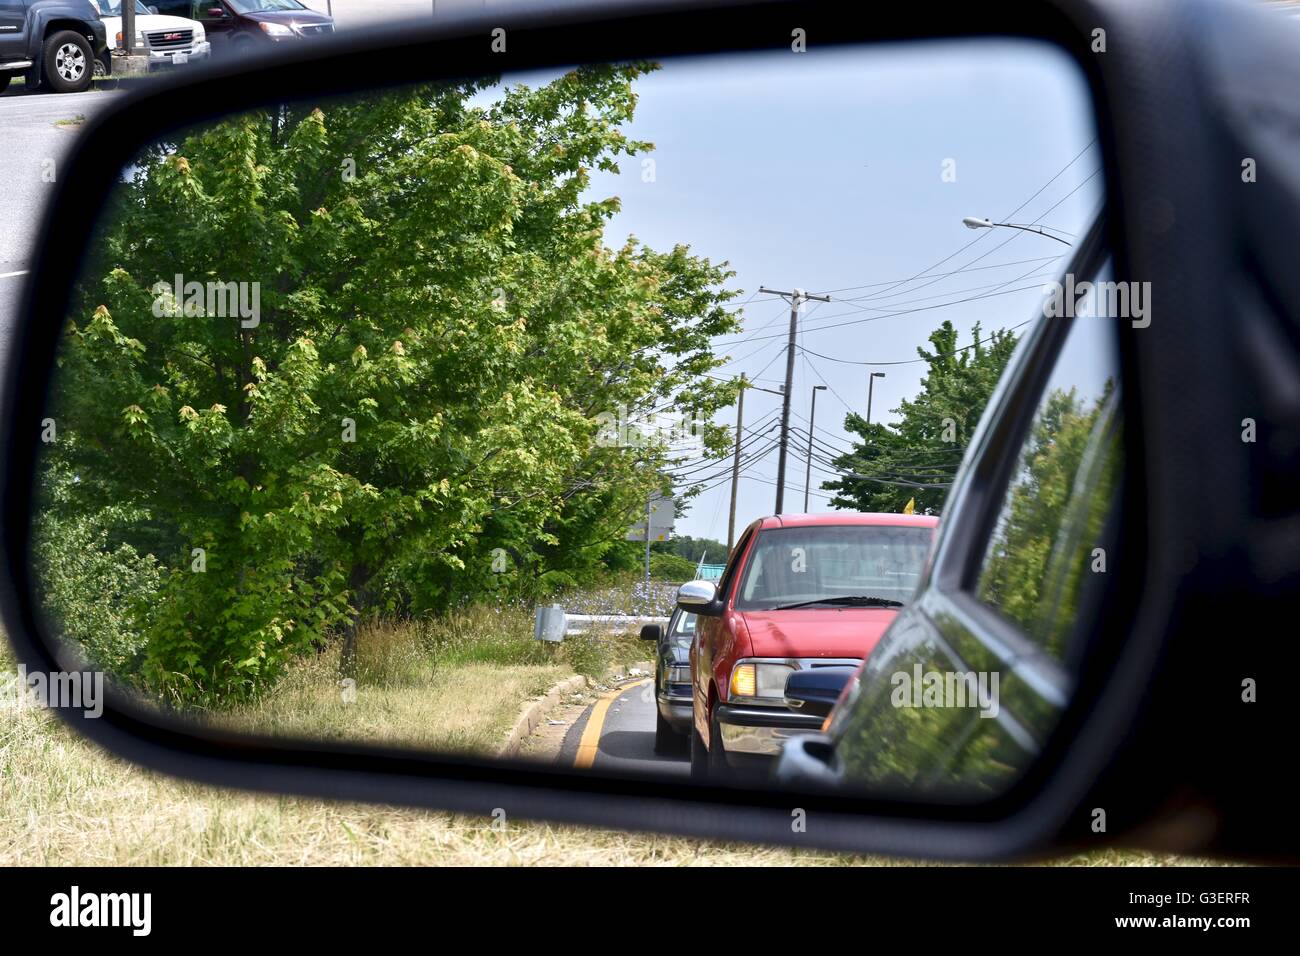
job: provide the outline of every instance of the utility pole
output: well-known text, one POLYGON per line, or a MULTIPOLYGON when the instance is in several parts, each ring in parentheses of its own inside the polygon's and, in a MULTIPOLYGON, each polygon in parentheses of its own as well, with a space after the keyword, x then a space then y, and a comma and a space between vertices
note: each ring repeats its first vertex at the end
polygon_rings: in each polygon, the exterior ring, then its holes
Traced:
POLYGON ((738 485, 740 468, 741 449, 743 422, 743 405, 745 391, 747 384, 742 374, 740 384, 740 390, 738 398, 733 468, 731 488, 727 546, 727 555, 729 556, 734 543, 738 485))
POLYGON ((813 431, 815 420, 815 409, 817 392, 828 389, 826 385, 813 386, 811 401, 811 405, 809 421, 807 464, 805 484, 804 512, 808 514, 809 508, 811 466, 813 447, 813 431))
POLYGON ((825 302, 831 301, 830 297, 814 295, 797 288, 788 292, 760 287, 759 292, 788 298, 791 304, 790 323, 787 350, 787 358, 780 440, 775 507, 775 514, 783 514, 785 480, 789 433, 790 407, 794 371, 796 342, 799 315, 804 302, 810 300, 825 302))
POLYGON ((742 374, 741 379, 741 389, 738 401, 738 405, 732 480, 730 509, 728 533, 727 556, 729 556, 735 540, 735 532, 738 485, 740 473, 740 454, 743 431, 743 401, 744 393, 748 388, 779 395, 784 392, 764 388, 747 382, 742 374))
POLYGON ((647 598, 650 593, 651 569, 650 571, 651 549, 651 536, 652 508, 653 496, 647 498, 646 513, 645 540, 645 566, 644 570, 645 576, 644 580, 645 592, 647 598))

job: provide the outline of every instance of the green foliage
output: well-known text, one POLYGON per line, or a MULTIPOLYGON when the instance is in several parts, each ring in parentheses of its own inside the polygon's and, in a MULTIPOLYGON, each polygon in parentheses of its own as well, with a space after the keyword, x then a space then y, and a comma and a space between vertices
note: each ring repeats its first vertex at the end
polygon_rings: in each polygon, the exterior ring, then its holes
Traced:
POLYGON ((51 457, 78 477, 75 507, 87 516, 121 502, 115 533, 168 567, 148 616, 132 620, 146 644, 142 673, 150 686, 183 703, 248 698, 280 675, 287 661, 354 623, 365 609, 422 616, 479 600, 579 583, 622 559, 621 539, 651 491, 661 487, 665 448, 601 448, 598 413, 665 405, 706 415, 729 400, 728 387, 700 374, 716 366, 708 339, 736 328, 723 285, 732 274, 680 247, 661 253, 630 239, 615 249, 602 239, 618 200, 582 201, 591 168, 609 169, 650 147, 621 133, 635 106, 632 82, 650 67, 627 65, 579 69, 538 89, 511 87, 495 103, 476 105, 480 83, 426 86, 307 108, 280 107, 219 122, 145 152, 110 207, 95 255, 74 296, 51 405, 62 436, 51 457), (255 324, 212 310, 172 311, 157 282, 258 283, 261 312, 255 324), (207 568, 192 570, 199 547, 207 568))
POLYGON ((137 673, 144 650, 143 629, 148 626, 149 613, 165 575, 151 555, 141 555, 130 543, 110 538, 110 529, 141 520, 141 511, 117 505, 86 513, 71 506, 75 495, 75 482, 66 468, 48 468, 39 489, 41 497, 34 526, 33 547, 43 608, 57 632, 80 647, 91 664, 128 679, 137 673))
POLYGON ((834 459, 834 468, 849 474, 823 484, 822 488, 836 493, 830 504, 835 507, 868 512, 901 512, 914 497, 916 514, 939 514, 960 458, 1017 343, 1013 334, 1000 330, 981 340, 979 325, 974 326, 972 347, 958 350, 956 329, 947 320, 929 336, 934 352, 918 347, 918 353, 930 366, 917 396, 892 410, 900 419, 890 427, 866 421, 854 412, 845 417, 845 430, 860 436, 852 451, 834 459))
POLYGON ((680 583, 691 580, 695 577, 696 564, 685 558, 678 555, 652 552, 650 559, 650 572, 653 579, 680 583))
POLYGON ((707 563, 716 564, 724 564, 728 555, 727 548, 724 543, 710 539, 687 536, 674 537, 667 541, 652 543, 652 550, 678 555, 696 565, 704 558, 708 558, 707 563))

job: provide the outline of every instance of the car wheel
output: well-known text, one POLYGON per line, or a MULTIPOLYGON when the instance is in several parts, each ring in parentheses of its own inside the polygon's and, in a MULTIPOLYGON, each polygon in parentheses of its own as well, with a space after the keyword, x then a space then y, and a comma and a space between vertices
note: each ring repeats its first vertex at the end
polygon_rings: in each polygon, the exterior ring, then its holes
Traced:
POLYGON ((697 729, 693 722, 690 733, 690 771, 691 779, 700 782, 706 782, 709 778, 709 754, 697 729))
POLYGON ((715 782, 724 782, 732 778, 731 770, 726 760, 724 748, 722 743, 720 725, 715 713, 710 720, 710 744, 708 752, 708 777, 715 782))
POLYGON ((674 734, 671 726, 656 709, 656 719, 654 743, 654 753, 659 754, 668 753, 673 747, 674 734))
POLYGON ((56 93, 83 92, 90 87, 94 68, 94 58, 89 44, 85 38, 74 31, 65 30, 53 33, 45 43, 43 57, 44 79, 56 93))

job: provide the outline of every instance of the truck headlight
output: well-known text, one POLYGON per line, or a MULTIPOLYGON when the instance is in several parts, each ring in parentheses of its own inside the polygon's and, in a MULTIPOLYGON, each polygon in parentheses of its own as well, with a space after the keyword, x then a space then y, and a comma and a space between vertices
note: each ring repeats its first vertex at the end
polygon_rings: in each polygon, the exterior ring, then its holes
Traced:
POLYGON ((774 662, 742 662, 733 667, 730 684, 732 698, 765 699, 783 700, 786 680, 795 669, 794 665, 774 662))

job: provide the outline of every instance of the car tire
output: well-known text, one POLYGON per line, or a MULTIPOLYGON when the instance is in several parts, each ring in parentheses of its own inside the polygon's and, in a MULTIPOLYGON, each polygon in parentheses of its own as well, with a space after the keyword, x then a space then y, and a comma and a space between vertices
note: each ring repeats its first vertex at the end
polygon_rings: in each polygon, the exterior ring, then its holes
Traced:
POLYGON ((676 736, 671 726, 663 717, 656 707, 656 723, 653 749, 656 754, 661 755, 671 752, 675 748, 676 736))
POLYGON ((690 733, 690 776, 693 781, 706 782, 709 778, 710 763, 708 750, 705 746, 697 728, 693 722, 690 733))
POLYGON ((45 42, 42 55, 44 80, 57 93, 82 92, 89 89, 93 77, 94 59, 90 45, 85 37, 72 30, 61 30, 52 34, 45 42))
POLYGON ((721 737, 720 725, 716 713, 710 719, 710 743, 708 751, 708 767, 707 771, 709 779, 714 782, 725 782, 731 779, 732 773, 726 759, 721 737))

